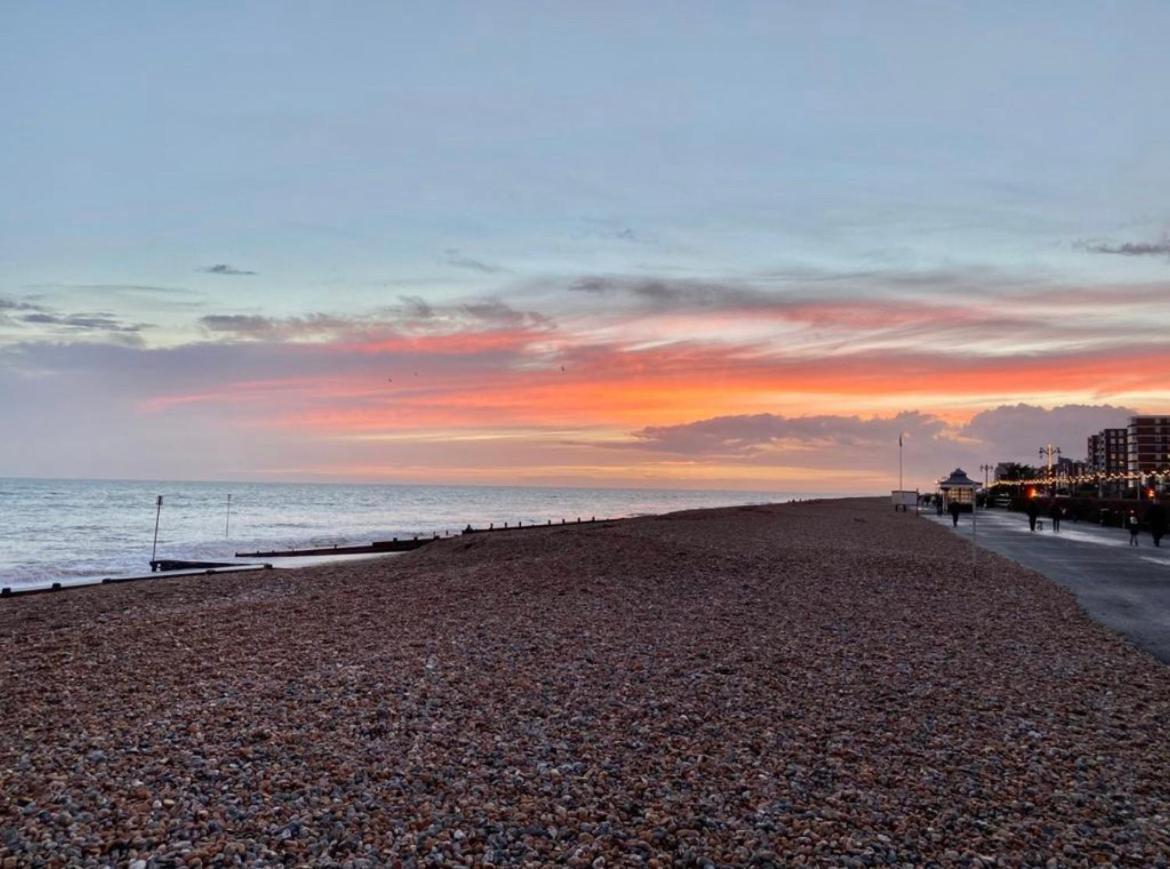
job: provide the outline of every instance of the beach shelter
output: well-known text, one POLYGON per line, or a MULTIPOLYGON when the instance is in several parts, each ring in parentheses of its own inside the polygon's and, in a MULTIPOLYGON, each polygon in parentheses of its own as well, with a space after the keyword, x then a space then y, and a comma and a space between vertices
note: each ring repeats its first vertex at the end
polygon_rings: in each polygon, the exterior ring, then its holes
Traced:
POLYGON ((972 510, 975 502, 975 493, 978 483, 968 477, 962 468, 956 468, 948 477, 938 481, 938 487, 942 494, 945 509, 952 503, 957 503, 961 505, 971 505, 972 510))
POLYGON ((956 468, 948 477, 939 481, 938 486, 942 494, 945 507, 949 509, 951 504, 958 504, 962 510, 967 504, 972 514, 971 531, 971 560, 972 576, 975 577, 977 558, 977 525, 978 513, 975 502, 975 494, 979 484, 974 480, 970 479, 961 468, 956 468))

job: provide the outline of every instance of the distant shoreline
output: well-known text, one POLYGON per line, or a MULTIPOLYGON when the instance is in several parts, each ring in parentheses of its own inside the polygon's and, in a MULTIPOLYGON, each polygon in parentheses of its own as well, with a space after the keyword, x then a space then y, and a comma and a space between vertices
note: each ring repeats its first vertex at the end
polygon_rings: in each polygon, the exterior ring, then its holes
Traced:
POLYGON ((148 573, 152 559, 221 563, 234 562, 236 551, 305 549, 367 544, 373 541, 454 534, 466 526, 572 520, 579 516, 634 516, 690 508, 779 501, 804 496, 781 492, 688 491, 684 490, 311 485, 234 485, 144 482, 6 480, 0 486, 0 587, 61 584, 148 573), (160 514, 157 549, 153 543, 158 496, 164 500, 160 514))

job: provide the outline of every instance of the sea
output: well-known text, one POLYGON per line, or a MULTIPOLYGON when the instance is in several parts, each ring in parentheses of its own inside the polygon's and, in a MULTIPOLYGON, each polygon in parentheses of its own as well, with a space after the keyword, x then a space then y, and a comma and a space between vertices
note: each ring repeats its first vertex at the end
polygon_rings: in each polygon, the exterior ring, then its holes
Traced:
MULTIPOLYGON (((361 544, 394 538, 456 534, 466 527, 598 518, 618 518, 699 508, 785 501, 818 496, 806 493, 650 489, 254 483, 0 478, 0 586, 20 587, 89 582, 105 577, 149 574, 152 551, 160 558, 236 563, 235 552, 361 544)), ((309 561, 280 559, 276 566, 298 566, 309 561)))

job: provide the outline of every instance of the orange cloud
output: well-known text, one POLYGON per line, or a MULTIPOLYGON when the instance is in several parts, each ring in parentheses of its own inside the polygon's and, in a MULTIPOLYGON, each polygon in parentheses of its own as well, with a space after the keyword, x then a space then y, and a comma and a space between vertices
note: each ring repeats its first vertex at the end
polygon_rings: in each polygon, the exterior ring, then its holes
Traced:
POLYGON ((429 370, 422 360, 423 377, 408 373, 389 381, 367 366, 347 375, 244 381, 205 391, 152 398, 142 406, 148 412, 199 404, 223 404, 252 409, 267 425, 332 434, 494 426, 578 426, 639 427, 764 409, 793 408, 803 403, 814 413, 822 404, 863 413, 893 406, 972 411, 991 402, 1034 400, 1037 395, 1073 400, 1095 399, 1165 387, 1164 371, 1170 370, 1170 349, 1153 346, 1024 357, 990 357, 928 351, 875 351, 811 359, 764 355, 751 349, 689 343, 631 351, 615 347, 591 346, 568 351, 560 361, 529 368, 530 358, 519 354, 496 367, 429 370))

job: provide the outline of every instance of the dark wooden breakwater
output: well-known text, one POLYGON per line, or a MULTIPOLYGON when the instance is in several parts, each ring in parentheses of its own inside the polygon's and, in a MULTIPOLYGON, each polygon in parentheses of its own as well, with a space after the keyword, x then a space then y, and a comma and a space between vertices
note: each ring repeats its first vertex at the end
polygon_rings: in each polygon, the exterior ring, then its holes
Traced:
MULTIPOLYGON (((62 584, 58 582, 43 586, 19 587, 0 587, 0 597, 12 597, 55 592, 94 585, 133 582, 162 578, 158 573, 163 573, 170 577, 219 574, 271 569, 271 564, 237 564, 233 563, 188 561, 173 559, 151 559, 152 576, 108 577, 88 582, 62 584)), ((369 544, 235 553, 236 558, 267 558, 372 554, 413 551, 444 537, 436 533, 429 537, 416 536, 410 539, 394 539, 387 541, 375 541, 369 544)), ((469 525, 461 531, 462 535, 561 527, 608 524, 624 521, 620 519, 599 519, 595 516, 588 519, 577 518, 573 521, 562 519, 558 524, 549 519, 546 523, 504 523, 498 526, 494 523, 478 528, 469 525)))
POLYGON ((358 554, 369 554, 412 551, 440 538, 437 534, 430 538, 421 538, 417 537, 407 540, 376 541, 370 544, 346 546, 335 545, 330 547, 249 552, 237 552, 236 557, 262 558, 316 556, 328 556, 358 554))
POLYGON ((156 580, 166 578, 201 576, 271 570, 272 564, 250 564, 215 568, 187 569, 169 572, 165 577, 155 574, 139 576, 111 577, 71 583, 54 582, 49 585, 21 586, 8 586, 0 587, 0 598, 19 597, 64 591, 101 585, 107 585, 156 580))
POLYGON ((225 568, 242 566, 237 563, 193 561, 189 560, 161 559, 150 560, 151 572, 168 572, 180 570, 200 570, 216 568, 225 568))
POLYGON ((622 519, 598 519, 594 516, 586 520, 579 517, 573 522, 561 519, 559 524, 549 520, 544 524, 536 523, 523 524, 519 522, 513 525, 506 522, 498 528, 493 522, 486 528, 475 528, 469 525, 460 533, 469 534, 535 529, 566 526, 585 525, 620 522, 622 519))
MULTIPOLYGON (((415 536, 410 539, 402 539, 394 538, 389 541, 376 541, 369 544, 344 546, 340 545, 301 549, 276 550, 234 553, 239 558, 262 558, 326 556, 390 553, 411 551, 443 538, 437 532, 430 537, 415 536)), ((494 523, 489 523, 488 527, 475 528, 470 524, 460 532, 462 535, 579 525, 587 525, 621 520, 604 519, 598 520, 595 516, 585 521, 578 517, 574 523, 562 519, 558 525, 549 520, 544 524, 530 523, 526 525, 521 522, 510 524, 506 522, 497 527, 494 523)))

